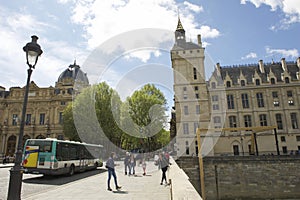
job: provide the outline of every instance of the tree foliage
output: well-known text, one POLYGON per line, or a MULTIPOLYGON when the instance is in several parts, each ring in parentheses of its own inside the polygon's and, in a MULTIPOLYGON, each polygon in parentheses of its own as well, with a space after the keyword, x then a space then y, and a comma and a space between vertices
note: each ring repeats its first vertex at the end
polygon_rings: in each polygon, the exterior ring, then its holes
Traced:
POLYGON ((122 102, 117 92, 111 88, 104 81, 100 84, 84 89, 80 94, 76 96, 75 101, 67 106, 63 113, 64 119, 63 129, 66 136, 71 140, 105 144, 112 143, 116 146, 127 150, 137 148, 142 148, 149 151, 159 148, 167 144, 170 141, 168 131, 164 130, 164 127, 167 122, 167 118, 165 114, 166 108, 166 100, 162 92, 153 85, 149 84, 134 92, 132 96, 127 98, 125 102, 122 102))

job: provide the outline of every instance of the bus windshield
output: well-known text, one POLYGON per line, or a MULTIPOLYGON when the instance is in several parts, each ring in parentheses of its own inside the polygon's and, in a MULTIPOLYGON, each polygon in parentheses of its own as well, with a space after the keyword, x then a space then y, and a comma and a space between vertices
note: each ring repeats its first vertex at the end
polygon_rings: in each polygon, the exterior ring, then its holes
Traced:
POLYGON ((34 140, 28 140, 27 145, 28 146, 39 146, 39 152, 51 152, 52 150, 52 141, 48 141, 34 140))

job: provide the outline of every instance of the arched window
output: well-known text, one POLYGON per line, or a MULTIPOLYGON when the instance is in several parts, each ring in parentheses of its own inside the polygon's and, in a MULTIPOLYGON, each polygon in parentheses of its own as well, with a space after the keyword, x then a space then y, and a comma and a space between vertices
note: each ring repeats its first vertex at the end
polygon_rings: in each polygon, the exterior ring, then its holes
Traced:
POLYGON ((6 154, 10 156, 14 156, 14 154, 16 150, 16 141, 17 137, 15 136, 10 136, 8 139, 7 143, 7 147, 6 154))
POLYGON ((271 84, 275 84, 275 78, 271 78, 271 84))
POLYGON ((45 139, 46 137, 42 135, 39 135, 35 138, 38 139, 45 139))

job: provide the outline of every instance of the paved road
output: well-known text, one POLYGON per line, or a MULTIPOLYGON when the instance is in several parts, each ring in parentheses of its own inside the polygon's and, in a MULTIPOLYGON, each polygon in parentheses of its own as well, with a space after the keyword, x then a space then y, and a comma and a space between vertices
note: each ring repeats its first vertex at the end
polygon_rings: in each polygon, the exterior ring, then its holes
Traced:
MULTIPOLYGON (((38 175, 30 175, 24 174, 22 188, 22 200, 37 200, 41 199, 45 200, 62 199, 66 200, 70 199, 74 200, 78 199, 96 199, 103 200, 101 199, 120 200, 170 200, 170 186, 164 185, 160 185, 161 173, 153 163, 154 162, 149 162, 147 166, 148 172, 147 176, 142 176, 142 167, 137 167, 136 172, 136 176, 129 176, 124 175, 122 162, 117 168, 117 173, 119 184, 123 186, 121 191, 107 191, 107 173, 105 169, 101 168, 95 170, 77 174, 71 177, 62 176, 60 177, 45 177, 38 175)), ((0 199, 6 199, 9 176, 9 168, 0 168, 0 175, 1 179, 0 186, 0 199)), ((113 182, 111 182, 111 186, 113 186, 113 182)))

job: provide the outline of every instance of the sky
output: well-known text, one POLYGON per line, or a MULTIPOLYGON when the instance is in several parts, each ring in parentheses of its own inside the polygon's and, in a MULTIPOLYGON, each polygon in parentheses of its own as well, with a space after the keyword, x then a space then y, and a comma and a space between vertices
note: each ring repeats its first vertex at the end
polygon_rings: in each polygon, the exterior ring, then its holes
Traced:
POLYGON ((260 59, 266 63, 274 61, 279 62, 283 57, 288 61, 295 61, 299 57, 300 45, 300 2, 296 0, 193 0, 186 1, 178 0, 49 0, 16 0, 14 1, 3 1, 0 5, 0 85, 8 89, 16 86, 25 87, 27 68, 25 54, 22 49, 31 39, 31 34, 39 37, 38 41, 43 51, 31 78, 39 87, 45 87, 54 86, 61 72, 75 61, 88 76, 91 84, 106 80, 111 86, 120 90, 123 99, 145 83, 156 83, 165 93, 171 104, 172 94, 172 76, 170 56, 169 52, 174 42, 174 34, 179 16, 186 33, 187 40, 197 42, 197 35, 201 34, 202 41, 205 48, 206 59, 209 63, 206 70, 208 80, 216 62, 223 66, 230 66, 257 63, 260 59), (144 81, 137 82, 138 77, 148 77, 139 79, 144 81), (147 69, 153 69, 154 73, 148 72, 147 69), (98 65, 93 65, 95 58, 98 65))

